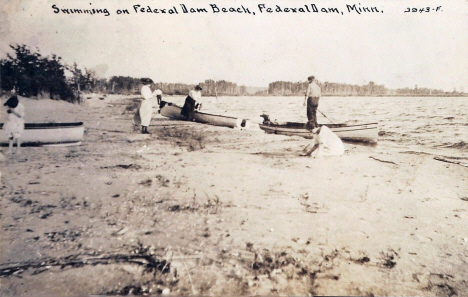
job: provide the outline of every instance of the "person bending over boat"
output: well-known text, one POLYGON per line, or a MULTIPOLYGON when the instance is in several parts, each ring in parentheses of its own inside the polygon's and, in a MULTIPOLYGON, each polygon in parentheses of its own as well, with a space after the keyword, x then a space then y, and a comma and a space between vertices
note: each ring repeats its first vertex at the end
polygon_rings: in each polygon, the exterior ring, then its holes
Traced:
POLYGON ((190 91, 187 97, 186 97, 184 105, 181 111, 181 115, 185 116, 189 120, 193 120, 193 116, 195 109, 201 110, 202 106, 201 99, 201 94, 202 88, 200 85, 196 85, 194 89, 190 91))
POLYGON ((321 126, 320 128, 316 128, 311 131, 315 134, 312 140, 312 143, 306 146, 300 156, 308 156, 312 155, 312 157, 316 158, 328 156, 339 156, 344 154, 344 147, 343 143, 339 137, 335 134, 326 126, 321 126))
POLYGON ((8 107, 7 114, 8 112, 8 117, 7 121, 3 127, 3 130, 9 140, 9 147, 8 154, 13 153, 13 143, 16 138, 17 144, 17 148, 16 153, 18 154, 20 153, 21 139, 22 134, 24 130, 24 120, 25 110, 24 106, 18 99, 16 95, 14 95, 7 100, 4 105, 8 107))
POLYGON ((143 98, 139 110, 141 121, 141 134, 151 134, 147 131, 151 121, 153 112, 153 102, 152 98, 156 95, 161 92, 162 93, 159 89, 152 92, 150 86, 153 82, 153 80, 149 78, 141 78, 143 85, 141 89, 141 94, 143 98))
POLYGON ((307 115, 308 121, 306 125, 307 129, 311 130, 315 128, 318 128, 317 117, 316 115, 321 94, 321 90, 316 81, 314 76, 309 76, 308 79, 309 84, 306 91, 305 96, 304 107, 307 101, 307 115))

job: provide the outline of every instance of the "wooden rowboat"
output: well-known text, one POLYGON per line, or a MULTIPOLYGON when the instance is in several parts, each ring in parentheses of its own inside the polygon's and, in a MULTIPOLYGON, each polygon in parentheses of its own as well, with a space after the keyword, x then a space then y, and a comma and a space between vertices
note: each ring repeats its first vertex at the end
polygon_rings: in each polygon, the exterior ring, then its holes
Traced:
MULTIPOLYGON (((69 145, 78 144, 83 140, 84 130, 84 126, 82 122, 70 122, 66 123, 25 123, 25 128, 21 138, 22 144, 31 145, 69 145)), ((8 138, 3 131, 0 131, 0 144, 8 144, 8 138)), ((0 123, 0 128, 3 128, 3 123, 0 123)))
MULTIPOLYGON (((339 137, 343 140, 376 143, 378 136, 378 123, 370 123, 366 124, 351 125, 343 124, 327 124, 326 126, 339 137)), ((268 133, 292 136, 300 136, 306 138, 313 138, 313 133, 309 130, 305 128, 305 123, 288 122, 284 124, 266 123, 259 125, 261 129, 268 133)))
MULTIPOLYGON (((244 119, 226 116, 216 115, 195 111, 194 114, 194 121, 196 122, 232 128, 237 127, 245 127, 248 122, 244 119)), ((188 120, 185 116, 181 115, 182 108, 172 103, 168 102, 162 101, 160 105, 160 114, 166 117, 179 120, 188 120)))

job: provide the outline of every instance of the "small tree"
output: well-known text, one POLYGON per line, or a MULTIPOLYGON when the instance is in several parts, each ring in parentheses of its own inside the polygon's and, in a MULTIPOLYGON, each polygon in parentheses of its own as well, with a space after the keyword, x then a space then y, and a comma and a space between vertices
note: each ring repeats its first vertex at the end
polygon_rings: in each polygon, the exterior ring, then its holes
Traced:
POLYGON ((65 68, 61 62, 61 58, 55 55, 51 57, 44 57, 40 54, 38 48, 36 52, 31 51, 26 45, 10 45, 14 52, 14 55, 7 54, 7 59, 0 60, 1 80, 1 89, 8 91, 15 89, 21 95, 26 97, 37 96, 41 93, 48 93, 51 98, 58 98, 70 101, 74 101, 73 90, 66 80, 65 73, 65 68))

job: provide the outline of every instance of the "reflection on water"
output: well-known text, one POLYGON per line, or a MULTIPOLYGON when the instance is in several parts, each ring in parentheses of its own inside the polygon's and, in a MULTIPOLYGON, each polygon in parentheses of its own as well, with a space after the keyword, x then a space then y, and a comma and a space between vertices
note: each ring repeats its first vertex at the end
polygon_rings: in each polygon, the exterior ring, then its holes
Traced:
MULTIPOLYGON (((319 109, 325 116, 318 112, 317 116, 320 123, 345 123, 349 124, 379 122, 379 150, 424 152, 449 156, 468 157, 468 98, 430 97, 321 97, 319 109)), ((246 118, 258 123, 262 122, 261 113, 270 114, 270 119, 280 122, 291 121, 305 122, 307 118, 303 97, 219 97, 217 101, 214 97, 211 103, 205 104, 205 112, 246 118)), ((172 97, 166 99, 180 105, 184 103, 184 97, 172 97)))

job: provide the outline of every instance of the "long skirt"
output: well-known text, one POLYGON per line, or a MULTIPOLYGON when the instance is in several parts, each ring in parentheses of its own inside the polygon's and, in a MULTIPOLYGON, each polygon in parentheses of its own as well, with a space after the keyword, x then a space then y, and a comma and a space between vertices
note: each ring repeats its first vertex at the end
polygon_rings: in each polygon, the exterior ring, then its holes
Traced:
POLYGON ((180 114, 186 117, 190 120, 192 120, 195 109, 195 105, 196 101, 194 99, 189 96, 187 96, 183 107, 180 114))
POLYGON ((152 110, 153 108, 152 100, 142 100, 142 101, 139 112, 140 113, 141 121, 141 125, 144 126, 149 126, 150 124, 153 112, 152 110))

